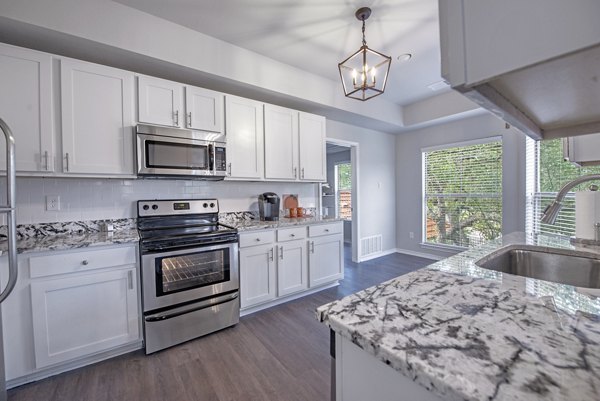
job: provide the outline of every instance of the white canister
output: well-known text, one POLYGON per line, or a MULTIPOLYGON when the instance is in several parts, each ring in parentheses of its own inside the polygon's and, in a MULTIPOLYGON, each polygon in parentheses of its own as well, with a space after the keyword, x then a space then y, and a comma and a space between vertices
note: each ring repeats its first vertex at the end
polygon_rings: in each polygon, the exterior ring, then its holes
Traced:
POLYGON ((575 193, 575 214, 576 234, 576 238, 594 240, 595 238, 595 223, 600 222, 600 191, 581 191, 575 193))

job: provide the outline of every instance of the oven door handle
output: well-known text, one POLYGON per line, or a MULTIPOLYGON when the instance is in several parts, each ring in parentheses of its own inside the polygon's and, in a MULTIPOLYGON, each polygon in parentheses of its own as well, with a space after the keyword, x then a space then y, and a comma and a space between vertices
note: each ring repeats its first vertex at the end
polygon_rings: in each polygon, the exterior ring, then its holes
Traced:
POLYGON ((163 312, 147 316, 144 318, 146 322, 154 322, 167 320, 188 313, 215 306, 235 300, 239 295, 238 290, 233 293, 227 294, 226 295, 213 298, 197 303, 192 304, 173 309, 167 312, 163 312))

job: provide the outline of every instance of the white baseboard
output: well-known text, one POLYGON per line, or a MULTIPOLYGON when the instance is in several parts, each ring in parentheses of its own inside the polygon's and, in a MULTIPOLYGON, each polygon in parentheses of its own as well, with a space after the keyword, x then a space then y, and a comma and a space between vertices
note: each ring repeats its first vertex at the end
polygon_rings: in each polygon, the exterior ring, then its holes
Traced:
POLYGON ((419 252, 398 248, 396 248, 394 252, 399 253, 429 259, 438 261, 446 258, 446 257, 428 253, 419 252))
POLYGON ((266 303, 246 308, 240 310, 240 317, 242 317, 277 305, 301 298, 314 293, 319 292, 326 289, 334 287, 339 285, 339 280, 334 282, 318 287, 287 296, 270 301, 266 303))
POLYGON ((68 362, 60 364, 50 367, 41 369, 35 372, 16 378, 7 381, 5 386, 9 389, 28 383, 36 381, 81 367, 92 364, 140 349, 143 347, 143 341, 140 339, 133 342, 108 351, 101 352, 68 362))

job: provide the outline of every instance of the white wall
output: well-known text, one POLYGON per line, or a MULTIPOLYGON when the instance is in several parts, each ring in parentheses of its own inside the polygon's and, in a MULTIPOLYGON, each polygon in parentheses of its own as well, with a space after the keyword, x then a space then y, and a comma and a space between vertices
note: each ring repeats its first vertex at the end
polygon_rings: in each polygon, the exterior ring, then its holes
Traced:
POLYGON ((398 135, 396 140, 397 162, 396 222, 397 246, 399 250, 443 256, 449 256, 447 252, 433 250, 429 247, 421 247, 422 235, 422 171, 421 148, 501 135, 503 139, 503 234, 525 230, 525 135, 513 128, 505 129, 505 123, 488 113, 484 115, 426 128, 398 135), (414 239, 409 238, 409 232, 414 232, 414 239))
POLYGON ((137 200, 152 199, 165 199, 218 198, 221 212, 258 210, 257 199, 258 194, 269 191, 279 194, 289 193, 298 194, 300 205, 306 207, 316 207, 317 185, 305 183, 267 183, 222 181, 218 182, 173 180, 129 180, 107 179, 49 178, 17 178, 17 224, 48 222, 136 217, 135 204, 137 200), (60 195, 61 210, 49 212, 45 210, 45 195, 60 195))
POLYGON ((359 198, 360 229, 359 238, 381 234, 383 242, 382 247, 384 251, 396 248, 396 232, 395 228, 396 220, 395 210, 396 196, 396 182, 395 165, 396 161, 395 146, 396 137, 390 134, 366 129, 330 120, 327 120, 327 137, 359 143, 359 172, 358 176, 360 193, 359 198))

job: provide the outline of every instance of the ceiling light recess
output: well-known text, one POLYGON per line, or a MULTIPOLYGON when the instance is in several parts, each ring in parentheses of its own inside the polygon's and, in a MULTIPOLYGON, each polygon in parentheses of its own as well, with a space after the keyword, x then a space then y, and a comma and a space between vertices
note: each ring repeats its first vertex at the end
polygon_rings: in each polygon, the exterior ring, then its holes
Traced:
POLYGON ((368 48, 365 37, 365 22, 371 14, 371 9, 367 7, 362 7, 357 10, 355 14, 356 18, 362 22, 362 45, 359 50, 337 65, 338 66, 345 96, 363 101, 367 100, 384 93, 392 58, 374 50, 368 48))

